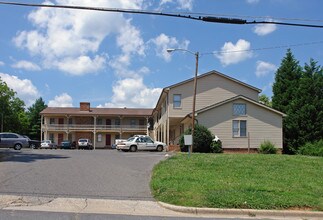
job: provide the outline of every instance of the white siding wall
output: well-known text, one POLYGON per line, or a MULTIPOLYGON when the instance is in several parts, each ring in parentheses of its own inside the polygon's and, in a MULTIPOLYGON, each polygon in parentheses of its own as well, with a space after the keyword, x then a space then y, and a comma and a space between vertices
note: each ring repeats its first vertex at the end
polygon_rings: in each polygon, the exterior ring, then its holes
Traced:
MULTIPOLYGON (((228 99, 234 97, 238 95, 242 95, 254 100, 258 102, 258 92, 255 90, 242 85, 238 83, 221 76, 215 74, 211 74, 204 77, 198 79, 197 88, 196 106, 196 110, 198 110, 211 105, 228 99)), ((183 117, 192 112, 193 94, 193 81, 192 81, 185 84, 172 88, 169 93, 170 117, 183 117), (178 109, 173 109, 173 94, 182 94, 182 107, 178 109)))
POLYGON ((232 130, 232 120, 247 120, 247 131, 250 135, 250 148, 258 148, 264 140, 268 140, 275 144, 277 148, 282 148, 282 116, 275 113, 264 108, 258 106, 252 103, 241 100, 236 100, 236 101, 228 103, 218 107, 202 113, 197 116, 199 123, 209 128, 213 134, 218 136, 221 140, 223 144, 223 148, 248 148, 248 137, 233 137, 232 130), (232 103, 247 103, 247 116, 233 116, 232 111, 232 103))

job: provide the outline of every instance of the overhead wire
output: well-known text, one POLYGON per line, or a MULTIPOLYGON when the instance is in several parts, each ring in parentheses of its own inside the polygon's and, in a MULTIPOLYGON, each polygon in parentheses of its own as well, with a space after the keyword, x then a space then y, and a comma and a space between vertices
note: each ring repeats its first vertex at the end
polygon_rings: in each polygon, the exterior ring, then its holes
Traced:
POLYGON ((97 7, 75 6, 68 5, 40 4, 25 3, 11 2, 6 2, 0 1, 0 5, 1 4, 32 7, 38 7, 57 8, 70 9, 87 10, 100 11, 120 13, 141 14, 173 17, 187 19, 202 21, 215 23, 236 24, 275 24, 280 25, 297 26, 302 27, 319 28, 323 28, 323 25, 306 24, 300 23, 292 23, 272 21, 248 21, 243 19, 233 18, 220 17, 208 16, 193 16, 193 13, 187 15, 183 15, 184 13, 179 14, 169 13, 154 11, 143 10, 131 9, 111 8, 97 7))
POLYGON ((216 51, 210 52, 200 53, 201 56, 206 55, 214 55, 218 54, 233 53, 238 53, 254 51, 270 50, 275 49, 288 48, 304 46, 315 45, 319 44, 323 44, 323 41, 317 41, 315 42, 311 42, 295 44, 285 45, 281 45, 269 47, 255 48, 248 49, 242 50, 232 50, 220 51, 216 51))

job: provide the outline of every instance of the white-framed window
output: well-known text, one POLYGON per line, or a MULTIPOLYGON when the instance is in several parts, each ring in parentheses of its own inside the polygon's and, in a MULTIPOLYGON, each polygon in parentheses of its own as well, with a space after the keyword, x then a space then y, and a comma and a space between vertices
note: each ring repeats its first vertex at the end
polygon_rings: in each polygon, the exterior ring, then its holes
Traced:
POLYGON ((102 134, 98 134, 97 136, 97 140, 98 142, 102 142, 102 134))
POLYGON ((246 104, 240 103, 234 103, 233 106, 233 115, 236 116, 246 115, 246 104))
POLYGON ((181 108, 181 94, 174 94, 173 97, 173 108, 181 108))
POLYGON ((245 120, 233 120, 232 125, 232 127, 233 137, 247 137, 247 121, 245 120))

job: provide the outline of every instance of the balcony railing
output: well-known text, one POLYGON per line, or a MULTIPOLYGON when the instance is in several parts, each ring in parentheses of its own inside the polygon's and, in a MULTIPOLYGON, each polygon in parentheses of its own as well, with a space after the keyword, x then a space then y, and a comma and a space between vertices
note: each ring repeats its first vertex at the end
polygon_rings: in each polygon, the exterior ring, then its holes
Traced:
POLYGON ((96 126, 89 124, 43 124, 42 126, 44 130, 51 131, 83 131, 88 130, 95 131, 93 130, 100 131, 146 131, 147 129, 147 125, 129 125, 131 124, 125 125, 96 125, 96 126))

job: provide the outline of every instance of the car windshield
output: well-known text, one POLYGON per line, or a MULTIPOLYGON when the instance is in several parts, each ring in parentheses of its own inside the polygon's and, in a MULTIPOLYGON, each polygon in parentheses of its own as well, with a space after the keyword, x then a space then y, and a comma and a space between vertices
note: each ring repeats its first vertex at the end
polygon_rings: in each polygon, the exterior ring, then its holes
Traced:
POLYGON ((79 142, 87 142, 87 140, 85 139, 80 139, 79 142))
POLYGON ((50 140, 45 140, 43 141, 41 142, 43 143, 50 143, 50 140))
POLYGON ((127 140, 127 141, 131 142, 134 141, 135 137, 132 137, 127 140))

